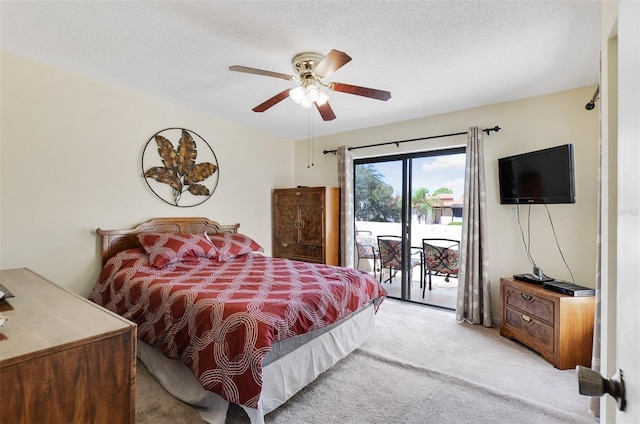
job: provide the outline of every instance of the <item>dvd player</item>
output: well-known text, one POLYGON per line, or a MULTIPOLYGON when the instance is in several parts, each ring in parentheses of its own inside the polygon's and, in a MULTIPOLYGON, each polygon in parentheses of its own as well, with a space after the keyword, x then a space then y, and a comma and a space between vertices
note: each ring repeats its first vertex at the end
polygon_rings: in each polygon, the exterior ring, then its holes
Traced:
POLYGON ((555 281, 553 282, 548 282, 543 284, 543 288, 549 290, 570 296, 578 297, 589 296, 594 296, 596 290, 585 287, 577 285, 572 283, 560 281, 555 281))

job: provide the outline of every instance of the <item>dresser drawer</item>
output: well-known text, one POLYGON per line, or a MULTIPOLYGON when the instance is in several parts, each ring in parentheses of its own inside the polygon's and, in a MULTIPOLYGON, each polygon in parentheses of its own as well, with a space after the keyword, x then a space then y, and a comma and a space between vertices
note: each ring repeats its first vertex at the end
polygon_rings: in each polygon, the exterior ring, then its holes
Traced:
POLYGON ((536 295, 512 286, 506 285, 504 289, 504 297, 503 301, 505 305, 508 305, 519 309, 526 314, 543 320, 552 325, 554 321, 554 303, 547 299, 542 298, 536 295))
POLYGON ((278 192, 276 196, 276 203, 279 205, 307 205, 312 204, 320 206, 323 204, 323 200, 324 190, 308 190, 283 190, 278 192))
POLYGON ((135 324, 99 306, 48 281, 27 269, 0 270, 0 281, 16 296, 0 304, 0 310, 11 319, 0 334, 0 401, 2 405, 2 423, 90 423, 94 424, 135 423, 136 331, 135 324))
POLYGON ((275 256, 302 260, 310 262, 314 262, 323 263, 323 250, 322 245, 314 245, 291 243, 282 243, 280 242, 275 244, 275 256))
POLYGON ((595 297, 574 297, 548 290, 539 285, 501 277, 500 282, 501 315, 500 332, 502 336, 517 340, 539 353, 558 369, 571 369, 579 365, 590 367, 591 362, 595 308, 595 297))
POLYGON ((509 328, 515 333, 519 333, 517 338, 522 342, 528 345, 532 343, 549 352, 554 352, 554 327, 532 316, 509 307, 505 305, 504 312, 504 325, 509 328))

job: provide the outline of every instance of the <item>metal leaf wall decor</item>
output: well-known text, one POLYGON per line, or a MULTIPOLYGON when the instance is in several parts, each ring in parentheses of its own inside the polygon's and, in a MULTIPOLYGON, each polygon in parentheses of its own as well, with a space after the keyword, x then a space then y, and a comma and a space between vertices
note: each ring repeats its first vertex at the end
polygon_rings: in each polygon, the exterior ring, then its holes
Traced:
POLYGON ((179 128, 168 128, 158 132, 147 141, 142 156, 142 172, 148 186, 160 199, 175 206, 186 207, 198 205, 209 199, 217 186, 219 175, 219 169, 217 159, 209 144, 196 133, 187 129, 179 128), (172 140, 178 140, 175 148, 172 140), (157 145, 157 149, 152 148, 157 145))

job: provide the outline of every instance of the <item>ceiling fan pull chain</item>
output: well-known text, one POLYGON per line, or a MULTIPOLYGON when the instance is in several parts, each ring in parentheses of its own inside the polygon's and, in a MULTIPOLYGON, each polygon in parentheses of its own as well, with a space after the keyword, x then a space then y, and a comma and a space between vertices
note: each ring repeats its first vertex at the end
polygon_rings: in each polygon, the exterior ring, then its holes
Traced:
POLYGON ((310 108, 309 113, 310 118, 311 122, 312 133, 311 150, 311 165, 312 167, 316 164, 314 164, 315 158, 315 122, 314 115, 311 111, 312 108, 310 108))
POLYGON ((307 168, 311 168, 311 156, 312 152, 310 136, 310 124, 311 108, 309 110, 308 121, 308 125, 307 146, 307 168))

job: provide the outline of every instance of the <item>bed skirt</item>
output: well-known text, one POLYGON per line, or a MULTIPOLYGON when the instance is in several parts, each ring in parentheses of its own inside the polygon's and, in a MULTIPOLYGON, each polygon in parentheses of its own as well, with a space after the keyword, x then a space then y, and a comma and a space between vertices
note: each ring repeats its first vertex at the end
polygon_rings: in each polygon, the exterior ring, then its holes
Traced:
MULTIPOLYGON (((280 358, 272 359, 263 368, 263 384, 258 409, 241 406, 247 412, 252 424, 264 424, 264 415, 274 410, 328 369, 361 345, 373 332, 375 321, 375 306, 373 302, 328 331, 319 332, 317 336, 294 349, 273 349, 289 352, 280 358)), ((137 355, 152 374, 165 390, 178 399, 197 408, 203 420, 210 424, 225 424, 229 402, 215 393, 204 390, 199 382, 187 366, 180 361, 168 358, 158 350, 138 339, 137 355)))

